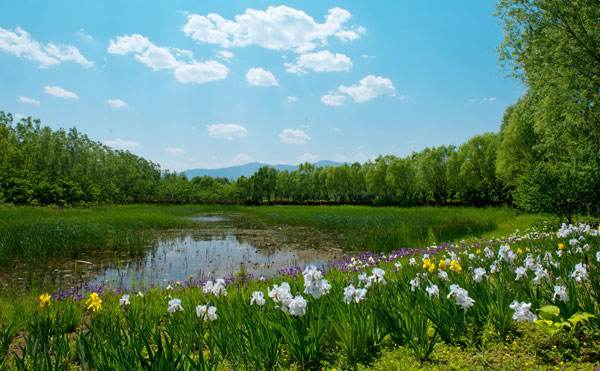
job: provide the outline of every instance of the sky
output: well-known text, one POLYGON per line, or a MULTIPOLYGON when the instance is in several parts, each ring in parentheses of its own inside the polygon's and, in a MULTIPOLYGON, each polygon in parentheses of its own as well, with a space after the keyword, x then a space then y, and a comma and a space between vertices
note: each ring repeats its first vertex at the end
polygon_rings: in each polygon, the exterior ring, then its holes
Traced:
POLYGON ((381 154, 404 156, 431 146, 447 144, 459 145, 473 135, 498 130, 504 110, 524 93, 524 87, 499 66, 497 48, 502 39, 502 26, 494 15, 494 2, 477 0, 284 1, 188 0, 160 1, 1 1, 0 5, 0 110, 19 116, 32 116, 55 129, 72 127, 113 148, 129 150, 171 170, 223 167, 255 161, 273 164, 323 160, 364 162, 381 154))

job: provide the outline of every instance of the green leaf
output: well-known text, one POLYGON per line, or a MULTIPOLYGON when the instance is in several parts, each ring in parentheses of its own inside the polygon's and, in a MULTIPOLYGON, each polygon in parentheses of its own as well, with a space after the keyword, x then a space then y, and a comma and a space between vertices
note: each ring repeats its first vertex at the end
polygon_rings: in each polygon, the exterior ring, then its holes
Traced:
POLYGON ((560 308, 556 306, 552 305, 545 305, 539 309, 539 313, 540 317, 546 320, 553 320, 559 318, 560 312, 560 308))
POLYGON ((575 327, 578 323, 587 321, 592 318, 595 318, 595 315, 585 312, 577 312, 568 319, 569 322, 573 324, 575 327))

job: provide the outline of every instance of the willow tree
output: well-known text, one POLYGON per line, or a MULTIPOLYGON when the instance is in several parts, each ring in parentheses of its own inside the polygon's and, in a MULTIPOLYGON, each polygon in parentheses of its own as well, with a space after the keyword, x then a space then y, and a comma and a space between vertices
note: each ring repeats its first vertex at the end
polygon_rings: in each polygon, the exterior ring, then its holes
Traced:
POLYGON ((500 47, 500 59, 513 75, 525 83, 530 91, 524 101, 529 107, 517 106, 502 131, 498 167, 504 177, 513 174, 515 201, 526 209, 554 211, 570 219, 575 211, 598 211, 600 207, 600 111, 600 0, 499 0, 497 13, 504 23, 504 40, 500 47), (527 164, 511 146, 527 144, 523 141, 531 141, 531 158, 527 164), (513 171, 517 168, 508 164, 512 159, 524 164, 525 171, 513 171))

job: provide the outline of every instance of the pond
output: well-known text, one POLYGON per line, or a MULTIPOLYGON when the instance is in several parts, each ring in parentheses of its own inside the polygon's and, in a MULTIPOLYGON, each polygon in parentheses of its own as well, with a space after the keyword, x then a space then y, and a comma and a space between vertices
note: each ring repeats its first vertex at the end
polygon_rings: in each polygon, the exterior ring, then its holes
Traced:
POLYGON ((24 265, 18 267, 6 277, 0 277, 6 285, 27 286, 63 289, 86 285, 100 285, 128 289, 137 289, 202 279, 230 277, 241 271, 254 277, 273 277, 281 269, 289 266, 310 264, 321 265, 332 259, 340 258, 344 254, 333 239, 316 231, 297 227, 289 228, 247 223, 234 215, 202 215, 191 218, 196 222, 197 228, 164 231, 141 253, 131 254, 112 251, 97 252, 77 259, 63 259, 51 262, 42 269, 24 265))

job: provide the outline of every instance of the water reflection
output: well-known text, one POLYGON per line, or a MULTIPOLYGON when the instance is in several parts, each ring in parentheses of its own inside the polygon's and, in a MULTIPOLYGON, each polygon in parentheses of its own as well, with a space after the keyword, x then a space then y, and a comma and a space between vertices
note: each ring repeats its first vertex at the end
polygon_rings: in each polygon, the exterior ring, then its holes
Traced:
POLYGON ((259 248, 243 237, 231 231, 208 237, 189 234, 173 238, 166 238, 158 240, 155 248, 149 249, 145 257, 139 260, 132 260, 120 265, 107 268, 92 281, 96 283, 105 282, 121 287, 159 285, 175 281, 187 281, 190 277, 199 278, 222 277, 231 276, 242 269, 256 277, 261 275, 268 277, 275 275, 279 269, 290 265, 301 264, 323 264, 333 257, 333 253, 329 251, 283 247, 275 248, 259 248))
POLYGON ((68 289, 89 284, 107 284, 112 287, 139 288, 159 285, 164 286, 171 282, 189 280, 190 276, 195 279, 228 277, 242 270, 256 277, 272 277, 282 268, 292 265, 323 264, 340 256, 341 250, 334 239, 317 231, 298 227, 275 227, 252 223, 233 214, 229 215, 205 215, 193 218, 198 222, 194 229, 164 231, 144 249, 133 251, 110 249, 89 252, 82 256, 52 260, 46 263, 16 262, 12 268, 0 271, 0 283, 4 290, 41 289, 68 289))

